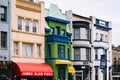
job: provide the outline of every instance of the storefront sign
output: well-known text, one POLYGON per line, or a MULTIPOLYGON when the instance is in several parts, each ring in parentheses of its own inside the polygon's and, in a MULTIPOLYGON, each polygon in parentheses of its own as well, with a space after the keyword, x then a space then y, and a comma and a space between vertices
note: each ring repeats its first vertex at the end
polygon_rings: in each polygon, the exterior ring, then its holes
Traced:
POLYGON ((53 76, 53 75, 52 71, 51 73, 45 72, 22 72, 21 75, 24 76, 53 76))

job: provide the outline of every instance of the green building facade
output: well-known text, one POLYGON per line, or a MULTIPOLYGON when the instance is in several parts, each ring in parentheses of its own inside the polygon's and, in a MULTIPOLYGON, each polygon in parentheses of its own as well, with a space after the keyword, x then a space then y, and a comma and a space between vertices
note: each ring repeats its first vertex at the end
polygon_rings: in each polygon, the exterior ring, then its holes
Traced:
POLYGON ((70 22, 67 18, 66 14, 63 14, 59 8, 58 9, 57 5, 51 4, 49 8, 50 9, 46 9, 46 15, 45 19, 46 21, 45 25, 46 23, 45 34, 46 32, 45 39, 45 55, 46 63, 50 64, 54 72, 54 76, 50 79, 53 80, 72 80, 71 75, 75 72, 73 67, 72 66, 73 62, 71 60, 72 56, 71 52, 72 54, 71 41, 71 37, 72 33, 67 29, 68 25, 70 22))

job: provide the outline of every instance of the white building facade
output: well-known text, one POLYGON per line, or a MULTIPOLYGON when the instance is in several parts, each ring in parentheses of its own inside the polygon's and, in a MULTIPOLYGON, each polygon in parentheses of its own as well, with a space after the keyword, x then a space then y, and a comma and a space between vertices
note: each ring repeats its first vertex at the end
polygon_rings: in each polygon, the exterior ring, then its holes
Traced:
POLYGON ((106 21, 104 20, 98 19, 94 17, 93 16, 89 18, 75 14, 70 15, 71 12, 72 14, 72 11, 68 11, 67 14, 69 14, 69 19, 71 19, 71 26, 70 30, 71 29, 73 33, 72 36, 72 51, 73 55, 72 58, 74 63, 73 64, 73 65, 75 69, 75 74, 73 74, 73 80, 112 80, 111 77, 112 74, 111 73, 112 55, 111 48, 111 40, 112 28, 111 23, 110 21, 106 21))
POLYGON ((111 22, 102 20, 100 19, 98 19, 92 16, 91 18, 92 20, 92 25, 91 23, 92 29, 92 52, 91 56, 93 64, 92 69, 92 80, 111 80, 111 71, 112 59, 111 44, 111 38, 112 40, 111 36, 112 32, 111 31, 112 27, 111 29, 111 22))

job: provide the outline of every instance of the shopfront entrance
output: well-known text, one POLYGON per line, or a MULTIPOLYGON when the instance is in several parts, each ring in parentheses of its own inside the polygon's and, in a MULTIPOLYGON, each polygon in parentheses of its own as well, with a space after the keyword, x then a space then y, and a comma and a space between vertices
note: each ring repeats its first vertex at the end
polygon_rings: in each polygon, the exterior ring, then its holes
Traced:
POLYGON ((75 72, 75 79, 78 80, 83 80, 83 72, 81 71, 77 71, 79 72, 75 72))
POLYGON ((58 76, 59 80, 65 80, 66 79, 65 76, 65 72, 66 74, 65 68, 61 67, 59 67, 58 72, 58 76))

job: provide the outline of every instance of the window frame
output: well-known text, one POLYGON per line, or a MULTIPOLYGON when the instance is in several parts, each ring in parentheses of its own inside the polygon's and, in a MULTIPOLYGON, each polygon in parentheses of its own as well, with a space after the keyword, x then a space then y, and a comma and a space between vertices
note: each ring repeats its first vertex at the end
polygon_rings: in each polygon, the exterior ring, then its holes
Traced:
POLYGON ((14 50, 14 55, 17 56, 19 55, 19 42, 15 42, 17 41, 13 42, 14 50), (17 44, 17 46, 14 45, 17 44))
POLYGON ((79 27, 76 28, 76 27, 74 28, 74 38, 76 40, 76 39, 80 39, 80 28, 79 27), (77 31, 76 30, 78 30, 79 31, 78 34, 76 33, 77 31), (77 34, 77 35, 76 34, 77 34), (77 36, 77 37, 76 37, 77 36), (79 36, 79 37, 78 37, 79 36))
POLYGON ((33 43, 22 43, 22 55, 23 57, 33 57, 34 54, 33 54, 33 51, 34 49, 33 46, 34 46, 33 43), (31 53, 28 52, 28 48, 31 46, 31 49, 29 49, 29 50, 31 50, 31 53), (25 50, 25 54, 23 54, 24 53, 23 50, 25 50), (29 46, 29 45, 31 45, 29 46), (24 48, 23 47, 24 46, 24 48), (29 46, 29 47, 28 47, 29 46))
POLYGON ((0 12, 1 21, 6 22, 7 22, 7 7, 5 6, 0 6, 0 10, 2 7, 4 9, 4 13, 3 14, 0 12), (4 16, 4 19, 2 21, 2 16, 4 16))
POLYGON ((66 58, 65 53, 65 45, 58 44, 58 58, 65 59, 66 58))
POLYGON ((37 57, 41 57, 41 44, 37 44, 37 57))
POLYGON ((37 33, 38 23, 38 21, 37 20, 33 20, 32 32, 37 33))
POLYGON ((7 49, 7 32, 4 31, 1 31, 1 49, 7 49), (3 46, 3 43, 4 43, 4 46, 3 46), (4 35, 2 36, 2 34, 4 35), (4 33, 4 34, 3 33, 4 33), (4 37, 4 38, 3 38, 4 37))
POLYGON ((98 60, 99 58, 99 54, 98 56, 99 50, 100 49, 95 49, 95 60, 98 60))
POLYGON ((22 30, 22 28, 23 18, 22 17, 18 17, 18 30, 22 30))
POLYGON ((25 31, 28 32, 30 31, 30 19, 26 19, 25 22, 25 31))

